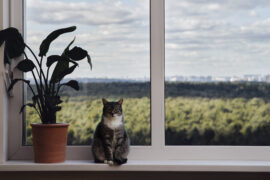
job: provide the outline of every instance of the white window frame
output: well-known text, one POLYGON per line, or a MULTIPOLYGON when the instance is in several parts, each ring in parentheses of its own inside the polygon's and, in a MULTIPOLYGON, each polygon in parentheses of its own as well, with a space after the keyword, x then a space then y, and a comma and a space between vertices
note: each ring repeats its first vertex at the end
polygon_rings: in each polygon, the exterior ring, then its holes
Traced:
MULTIPOLYGON (((129 158, 131 160, 208 160, 231 160, 248 161, 253 160, 262 161, 266 161, 270 160, 270 146, 165 146, 165 115, 164 96, 165 64, 165 0, 150 0, 150 51, 151 73, 151 146, 132 146, 129 158)), ((23 101, 23 86, 17 86, 13 91, 14 96, 9 98, 8 107, 8 160, 28 160, 33 159, 33 150, 31 146, 22 146, 22 124, 23 126, 22 116, 18 113, 23 101)), ((16 27, 23 33, 23 29, 24 5, 23 0, 10 0, 10 9, 9 18, 10 26, 16 27)), ((67 160, 87 160, 92 159, 90 148, 90 146, 67 146, 67 160)), ((15 70, 15 76, 20 77, 24 75, 20 72, 15 70)))

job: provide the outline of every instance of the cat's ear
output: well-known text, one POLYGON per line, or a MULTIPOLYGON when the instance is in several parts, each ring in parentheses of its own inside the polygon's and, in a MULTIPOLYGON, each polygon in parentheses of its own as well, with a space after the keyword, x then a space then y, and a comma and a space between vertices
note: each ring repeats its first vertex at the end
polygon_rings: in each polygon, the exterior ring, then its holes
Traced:
POLYGON ((123 101, 123 99, 121 99, 117 102, 121 105, 122 105, 123 101))
POLYGON ((107 104, 109 102, 104 98, 102 98, 103 105, 107 104))

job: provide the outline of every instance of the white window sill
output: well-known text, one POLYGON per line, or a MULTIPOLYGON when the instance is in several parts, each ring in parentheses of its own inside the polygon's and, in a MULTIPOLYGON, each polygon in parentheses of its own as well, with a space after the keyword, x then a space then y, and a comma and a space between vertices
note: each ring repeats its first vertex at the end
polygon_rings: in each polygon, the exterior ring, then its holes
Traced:
POLYGON ((194 171, 223 172, 270 172, 270 161, 129 161, 128 163, 121 166, 111 166, 103 164, 96 164, 91 161, 83 161, 66 161, 65 163, 49 164, 37 164, 30 161, 8 161, 3 164, 0 164, 0 171, 173 171, 177 172, 186 171, 194 171))

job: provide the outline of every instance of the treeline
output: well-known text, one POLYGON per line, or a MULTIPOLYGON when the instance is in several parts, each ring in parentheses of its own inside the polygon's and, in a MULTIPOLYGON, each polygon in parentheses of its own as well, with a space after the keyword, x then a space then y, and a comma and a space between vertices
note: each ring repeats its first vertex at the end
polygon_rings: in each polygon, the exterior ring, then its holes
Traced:
MULTIPOLYGON (((110 98, 116 98, 120 97, 127 98, 135 98, 150 97, 150 82, 141 82, 143 83, 137 82, 139 83, 133 82, 114 82, 112 83, 79 83, 80 89, 78 92, 68 87, 64 87, 61 92, 60 94, 63 96, 70 97, 79 97, 77 96, 90 97, 103 98, 103 97, 110 98)), ((31 92, 30 91, 28 87, 27 94, 27 99, 30 100, 32 96, 31 92)))
POLYGON ((270 96, 270 85, 269 83, 261 82, 210 82, 202 83, 184 82, 182 83, 178 82, 172 83, 174 82, 170 83, 166 83, 165 86, 166 88, 165 93, 166 97, 176 97, 180 96, 185 97, 196 97, 219 98, 256 98, 254 97, 261 98, 269 98, 270 96))
MULTIPOLYGON (((232 82, 234 83, 226 82, 201 83, 181 82, 165 82, 165 97, 176 97, 180 96, 185 97, 197 97, 220 98, 237 98, 241 97, 246 98, 270 98, 270 84, 262 82, 232 82)), ((77 96, 88 96, 101 98, 102 97, 114 97, 133 98, 150 97, 150 82, 114 82, 112 83, 80 83, 80 91, 76 91, 70 88, 65 87, 61 93, 64 96, 72 97, 77 96)), ((31 96, 30 90, 28 90, 28 100, 30 100, 31 96)))

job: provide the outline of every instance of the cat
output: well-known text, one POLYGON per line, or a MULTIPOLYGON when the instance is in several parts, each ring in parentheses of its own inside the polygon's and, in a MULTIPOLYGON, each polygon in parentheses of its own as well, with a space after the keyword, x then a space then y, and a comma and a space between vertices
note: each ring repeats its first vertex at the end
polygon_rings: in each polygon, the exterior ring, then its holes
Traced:
POLYGON ((124 126, 124 118, 122 108, 123 99, 121 99, 117 102, 109 102, 104 98, 102 99, 103 105, 103 111, 101 121, 96 128, 92 145, 92 151, 94 159, 96 163, 105 163, 111 165, 116 164, 120 165, 127 162, 127 156, 129 152, 129 147, 130 141, 127 133, 124 126))

